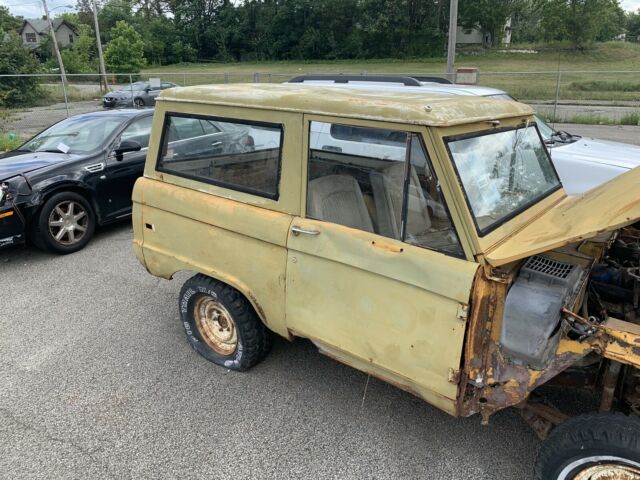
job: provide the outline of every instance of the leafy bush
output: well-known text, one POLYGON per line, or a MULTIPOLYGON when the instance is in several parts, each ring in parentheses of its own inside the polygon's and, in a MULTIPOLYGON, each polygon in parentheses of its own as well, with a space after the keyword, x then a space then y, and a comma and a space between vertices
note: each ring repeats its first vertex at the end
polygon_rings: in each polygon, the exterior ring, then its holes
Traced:
MULTIPOLYGON (((38 63, 22 45, 22 39, 13 33, 5 34, 0 31, 0 74, 33 74, 38 73, 39 67, 38 63)), ((37 77, 4 77, 0 78, 0 106, 13 107, 30 104, 39 93, 39 89, 37 77)))

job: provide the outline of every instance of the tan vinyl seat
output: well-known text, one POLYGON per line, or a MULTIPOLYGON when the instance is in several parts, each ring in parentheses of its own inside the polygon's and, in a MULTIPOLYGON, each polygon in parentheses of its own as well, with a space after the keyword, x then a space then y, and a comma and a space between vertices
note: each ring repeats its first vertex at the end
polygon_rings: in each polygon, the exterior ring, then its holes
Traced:
POLYGON ((374 232, 372 221, 366 206, 361 189, 356 179, 348 175, 330 175, 315 179, 309 182, 308 189, 308 212, 311 217, 351 227, 370 232, 374 232))
MULTIPOLYGON (((398 162, 381 171, 372 173, 371 180, 375 201, 377 222, 379 233, 392 238, 400 239, 405 166, 404 162, 398 162)), ((417 173, 414 167, 410 167, 407 212, 407 231, 414 232, 422 232, 428 230, 431 226, 428 208, 428 202, 419 181, 417 173)))

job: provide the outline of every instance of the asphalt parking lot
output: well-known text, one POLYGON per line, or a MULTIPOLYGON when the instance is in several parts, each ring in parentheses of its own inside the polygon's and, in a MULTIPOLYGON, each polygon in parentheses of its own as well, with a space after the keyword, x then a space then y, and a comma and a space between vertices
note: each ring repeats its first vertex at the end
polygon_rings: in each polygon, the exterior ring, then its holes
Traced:
POLYGON ((236 373, 217 367, 197 355, 186 342, 178 316, 177 297, 186 274, 171 281, 154 279, 138 264, 130 248, 132 233, 127 222, 99 230, 94 240, 81 252, 66 256, 47 255, 30 247, 0 250, 0 478, 113 478, 390 479, 529 479, 540 443, 515 410, 496 413, 488 427, 481 426, 479 417, 455 419, 401 390, 372 378, 364 395, 367 376, 319 354, 309 342, 279 340, 265 361, 247 373, 236 373))
POLYGON ((515 410, 497 414, 489 427, 481 427, 479 418, 454 419, 405 392, 372 378, 363 402, 366 375, 320 355, 307 341, 277 341, 272 352, 263 363, 247 373, 230 372, 207 362, 188 347, 178 320, 177 295, 186 275, 169 282, 151 277, 136 261, 130 248, 132 233, 128 224, 102 229, 86 249, 70 256, 53 256, 26 247, 0 251, 0 288, 3 298, 0 319, 0 478, 339 478, 528 479, 539 443, 515 410))

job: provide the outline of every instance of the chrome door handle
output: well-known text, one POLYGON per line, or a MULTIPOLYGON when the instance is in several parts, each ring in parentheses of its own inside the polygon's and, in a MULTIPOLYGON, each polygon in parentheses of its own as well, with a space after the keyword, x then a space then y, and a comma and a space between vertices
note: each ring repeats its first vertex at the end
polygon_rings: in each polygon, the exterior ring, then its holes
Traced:
POLYGON ((307 230, 297 226, 292 226, 291 231, 292 229, 293 235, 297 236, 301 234, 312 235, 319 235, 321 231, 315 230, 307 230))

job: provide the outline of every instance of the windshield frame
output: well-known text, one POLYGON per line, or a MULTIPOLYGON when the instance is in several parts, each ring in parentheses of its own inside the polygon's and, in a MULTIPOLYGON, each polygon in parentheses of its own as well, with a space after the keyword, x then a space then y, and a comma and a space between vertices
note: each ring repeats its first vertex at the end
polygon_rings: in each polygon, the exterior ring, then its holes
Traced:
POLYGON ((444 144, 461 190, 469 213, 473 221, 478 236, 482 238, 486 236, 508 222, 563 188, 562 182, 559 176, 551 157, 549 150, 546 145, 538 127, 537 122, 533 121, 529 121, 515 126, 499 127, 486 130, 448 136, 443 137, 444 144), (524 128, 534 128, 541 142, 544 151, 553 172, 558 182, 554 187, 534 197, 509 213, 483 228, 479 225, 471 203, 467 193, 467 189, 463 181, 449 144, 456 141, 480 137, 510 131, 516 131, 524 128))

